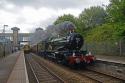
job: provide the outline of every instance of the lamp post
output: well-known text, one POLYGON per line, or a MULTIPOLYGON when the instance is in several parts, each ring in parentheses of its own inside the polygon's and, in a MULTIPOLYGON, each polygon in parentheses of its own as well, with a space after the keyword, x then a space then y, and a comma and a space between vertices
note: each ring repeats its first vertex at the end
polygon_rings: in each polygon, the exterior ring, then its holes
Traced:
POLYGON ((5 46, 6 42, 5 35, 5 28, 9 26, 8 25, 4 25, 3 28, 3 41, 4 39, 3 46, 3 55, 5 58, 5 46))

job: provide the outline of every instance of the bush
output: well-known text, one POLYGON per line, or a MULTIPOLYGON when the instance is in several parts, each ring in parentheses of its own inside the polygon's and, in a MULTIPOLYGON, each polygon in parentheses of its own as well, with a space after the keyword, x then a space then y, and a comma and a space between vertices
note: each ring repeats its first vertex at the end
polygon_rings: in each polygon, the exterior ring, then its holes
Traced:
POLYGON ((124 29, 125 25, 123 24, 118 23, 114 24, 104 24, 95 28, 94 28, 88 32, 87 31, 87 36, 85 38, 86 41, 89 42, 98 42, 111 41, 112 42, 113 41, 117 41, 125 36, 125 27, 124 29))

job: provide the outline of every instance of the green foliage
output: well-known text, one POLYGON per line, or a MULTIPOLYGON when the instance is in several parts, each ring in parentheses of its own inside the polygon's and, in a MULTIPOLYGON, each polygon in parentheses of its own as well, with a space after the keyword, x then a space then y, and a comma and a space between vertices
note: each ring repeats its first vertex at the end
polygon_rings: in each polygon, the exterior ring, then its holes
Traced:
POLYGON ((125 20, 125 0, 110 0, 110 4, 107 7, 105 11, 102 7, 98 6, 91 7, 86 9, 80 14, 78 18, 76 18, 72 15, 68 14, 69 15, 65 15, 58 17, 58 18, 54 23, 54 24, 58 24, 65 21, 69 21, 73 23, 77 27, 76 30, 78 32, 84 36, 86 41, 89 42, 98 42, 113 41, 117 41, 122 38, 125 37, 125 22, 124 24, 125 20))
POLYGON ((86 41, 89 42, 103 42, 108 41, 112 42, 113 41, 117 41, 125 37, 125 23, 124 25, 125 19, 125 0, 110 0, 110 3, 108 7, 107 8, 107 12, 108 16, 105 18, 109 18, 105 20, 109 20, 108 23, 104 23, 100 26, 101 25, 97 26, 91 30, 87 32, 86 41))
POLYGON ((77 20, 76 22, 77 17, 76 19, 73 15, 69 14, 67 15, 63 14, 65 15, 58 17, 56 21, 54 23, 55 25, 61 23, 65 21, 69 21, 76 25, 77 25, 77 20))
POLYGON ((108 15, 109 13, 109 18, 110 22, 124 22, 125 20, 125 0, 110 0, 110 3, 108 7, 107 6, 108 15))
POLYGON ((80 28, 83 28, 83 25, 85 29, 93 28, 104 23, 105 23, 105 17, 107 16, 106 12, 102 7, 98 6, 96 7, 91 7, 87 9, 86 9, 81 13, 79 17, 79 22, 81 23, 79 23, 82 27, 80 28))
MULTIPOLYGON (((55 20, 54 24, 57 25, 64 22, 68 21, 73 23, 75 25, 76 29, 76 31, 82 34, 84 34, 84 26, 82 27, 80 26, 84 25, 79 23, 81 23, 79 19, 70 14, 66 15, 65 14, 62 16, 58 17, 56 21, 55 20)), ((62 32, 63 32, 63 31, 62 30, 62 32)))
POLYGON ((94 29, 93 29, 90 31, 89 32, 86 37, 86 41, 89 42, 94 42, 92 41, 97 42, 108 40, 110 40, 108 39, 112 36, 113 32, 112 29, 112 25, 102 25, 104 26, 100 26, 94 29), (96 33, 96 34, 95 35, 95 33, 96 33))
POLYGON ((125 36, 124 32, 125 34, 125 27, 124 29, 125 25, 117 23, 118 24, 113 24, 109 23, 111 24, 103 24, 102 26, 98 26, 98 27, 93 29, 89 32, 88 33, 85 39, 86 39, 87 42, 99 42, 110 41, 113 42, 111 41, 116 41, 120 39, 124 36, 125 36))

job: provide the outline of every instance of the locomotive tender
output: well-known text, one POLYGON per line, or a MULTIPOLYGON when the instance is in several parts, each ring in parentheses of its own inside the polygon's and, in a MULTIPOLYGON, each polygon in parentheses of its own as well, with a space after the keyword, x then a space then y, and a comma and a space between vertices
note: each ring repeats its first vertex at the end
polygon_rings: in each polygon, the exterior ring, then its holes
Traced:
MULTIPOLYGON (((34 48, 39 55, 52 60, 59 63, 65 64, 71 66, 84 65, 93 63, 95 61, 95 57, 86 51, 82 51, 81 48, 83 46, 84 40, 82 36, 78 33, 73 32, 68 35, 64 37, 51 38, 44 41, 42 41, 36 45, 35 46, 34 48)), ((32 51, 34 51, 33 49, 32 51)))

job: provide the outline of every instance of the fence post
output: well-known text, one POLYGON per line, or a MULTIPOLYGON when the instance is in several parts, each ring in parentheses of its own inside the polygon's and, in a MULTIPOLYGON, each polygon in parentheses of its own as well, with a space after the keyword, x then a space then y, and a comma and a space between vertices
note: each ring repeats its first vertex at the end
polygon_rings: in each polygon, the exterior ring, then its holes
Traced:
POLYGON ((120 39, 119 48, 120 46, 120 57, 122 54, 122 44, 121 46, 122 41, 121 40, 123 39, 120 39))

